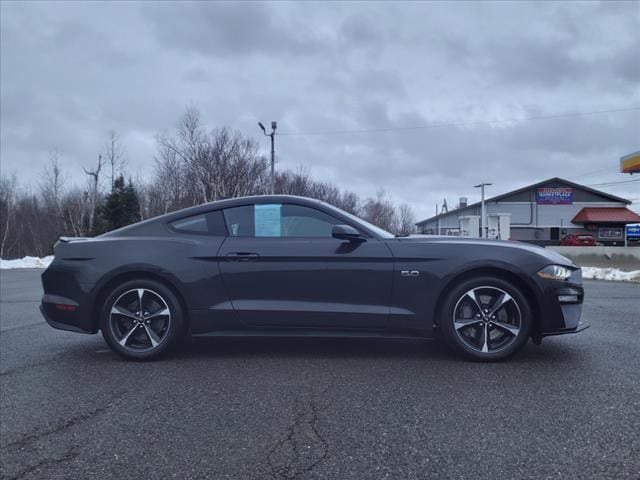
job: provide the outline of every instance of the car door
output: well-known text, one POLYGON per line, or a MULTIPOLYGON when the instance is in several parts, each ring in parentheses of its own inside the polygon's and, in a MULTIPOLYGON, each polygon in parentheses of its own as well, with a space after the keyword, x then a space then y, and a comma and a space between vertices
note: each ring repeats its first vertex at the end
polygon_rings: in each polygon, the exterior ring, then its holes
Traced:
POLYGON ((248 326, 281 328, 384 329, 388 321, 393 265, 392 253, 383 242, 371 237, 361 242, 352 242, 336 239, 331 236, 333 225, 344 223, 324 211, 308 206, 290 203, 253 204, 230 208, 223 211, 229 234, 218 253, 219 263, 224 285, 238 319, 248 326))

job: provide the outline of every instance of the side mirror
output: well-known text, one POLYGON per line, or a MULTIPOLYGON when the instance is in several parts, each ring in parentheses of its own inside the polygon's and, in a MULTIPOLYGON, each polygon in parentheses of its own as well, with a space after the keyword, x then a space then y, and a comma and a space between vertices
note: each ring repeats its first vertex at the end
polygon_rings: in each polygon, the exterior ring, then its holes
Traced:
POLYGON ((348 225, 340 224, 338 225, 334 225, 332 231, 332 237, 343 240, 347 240, 351 242, 364 242, 365 238, 353 227, 348 225))

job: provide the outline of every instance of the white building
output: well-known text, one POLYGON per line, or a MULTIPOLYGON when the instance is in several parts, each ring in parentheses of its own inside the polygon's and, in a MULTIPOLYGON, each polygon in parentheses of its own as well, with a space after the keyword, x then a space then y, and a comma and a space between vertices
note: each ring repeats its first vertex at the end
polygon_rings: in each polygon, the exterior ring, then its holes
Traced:
MULTIPOLYGON (((557 244, 566 234, 587 233, 593 235, 598 242, 610 245, 624 245, 625 225, 640 222, 640 216, 627 208, 631 201, 556 177, 503 194, 490 198, 485 201, 489 237, 517 240, 543 245, 557 244)), ((457 209, 417 222, 418 232, 428 234, 459 235, 479 237, 481 225, 481 207, 480 202, 468 205, 463 202, 457 209)))

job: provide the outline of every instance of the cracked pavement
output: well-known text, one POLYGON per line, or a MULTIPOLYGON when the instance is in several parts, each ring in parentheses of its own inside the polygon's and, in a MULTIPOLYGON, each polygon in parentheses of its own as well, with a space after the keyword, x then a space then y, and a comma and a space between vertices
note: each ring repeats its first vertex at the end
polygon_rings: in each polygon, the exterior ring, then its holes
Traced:
POLYGON ((514 359, 500 364, 477 364, 458 359, 436 342, 414 341, 299 339, 208 339, 196 341, 188 350, 167 360, 151 363, 129 363, 111 354, 100 336, 87 336, 53 330, 44 323, 37 309, 41 291, 38 271, 0 271, 0 479, 277 479, 638 479, 640 470, 640 341, 638 335, 640 291, 638 284, 586 282, 585 318, 593 326, 579 335, 546 339, 541 347, 530 344, 514 359))
MULTIPOLYGON (((268 476, 274 478, 294 479, 302 477, 327 458, 328 446, 318 429, 318 413, 327 409, 328 405, 318 408, 318 400, 311 398, 304 401, 299 397, 294 401, 296 405, 293 422, 287 429, 286 436, 280 441, 276 442, 267 453, 267 461, 269 468, 266 472, 257 471, 263 477, 268 476)), ((319 397, 325 399, 326 388, 319 397)))

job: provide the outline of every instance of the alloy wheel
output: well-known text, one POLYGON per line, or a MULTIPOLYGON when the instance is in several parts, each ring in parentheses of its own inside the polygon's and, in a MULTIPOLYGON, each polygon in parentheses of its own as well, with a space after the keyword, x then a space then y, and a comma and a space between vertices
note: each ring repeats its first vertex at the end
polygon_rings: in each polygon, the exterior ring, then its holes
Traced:
POLYGON ((520 308, 515 299, 507 292, 499 288, 491 286, 480 286, 469 290, 460 297, 455 306, 453 316, 454 331, 463 344, 473 350, 484 354, 497 352, 508 348, 517 338, 522 327, 522 317, 520 308))
POLYGON ((120 346, 128 350, 138 352, 153 350, 161 344, 166 337, 172 320, 171 312, 165 299, 155 291, 145 288, 138 288, 126 291, 117 298, 111 308, 109 318, 109 326, 114 338, 120 346))

